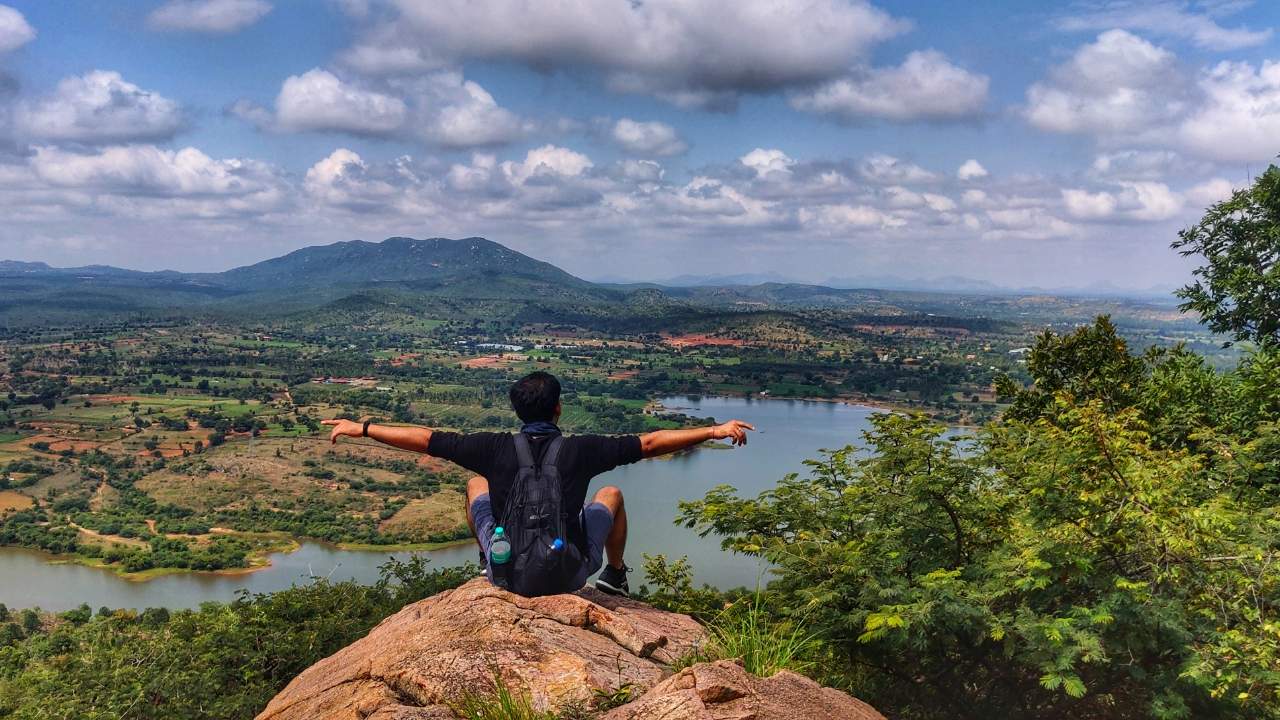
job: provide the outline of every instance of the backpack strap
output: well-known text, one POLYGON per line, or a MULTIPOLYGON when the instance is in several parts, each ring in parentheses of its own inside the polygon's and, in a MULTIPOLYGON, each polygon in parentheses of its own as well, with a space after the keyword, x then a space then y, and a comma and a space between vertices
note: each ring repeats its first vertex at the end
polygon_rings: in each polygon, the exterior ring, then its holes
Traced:
POLYGON ((558 456, 564 441, 563 435, 557 434, 551 441, 546 451, 540 464, 540 468, 548 466, 558 468, 558 456))
POLYGON ((518 463, 520 469, 536 469, 536 468, 528 438, 523 432, 516 432, 513 437, 518 463))

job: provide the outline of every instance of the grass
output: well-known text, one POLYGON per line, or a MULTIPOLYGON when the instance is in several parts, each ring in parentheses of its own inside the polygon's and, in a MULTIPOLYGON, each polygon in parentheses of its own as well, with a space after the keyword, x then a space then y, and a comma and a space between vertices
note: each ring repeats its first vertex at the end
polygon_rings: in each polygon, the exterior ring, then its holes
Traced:
POLYGON ((450 708, 455 714, 468 720, 561 720, 561 715, 548 711, 540 711, 535 709, 529 696, 513 690, 495 672, 492 687, 486 692, 467 691, 459 702, 450 708))
POLYGON ((768 677, 784 669, 803 674, 812 670, 815 664, 812 659, 818 650, 818 642, 815 636, 792 624, 776 622, 767 613, 762 593, 758 592, 726 608, 708 626, 709 639, 706 645, 680 658, 674 665, 677 670, 697 663, 725 659, 740 659, 748 672, 760 677, 768 677))

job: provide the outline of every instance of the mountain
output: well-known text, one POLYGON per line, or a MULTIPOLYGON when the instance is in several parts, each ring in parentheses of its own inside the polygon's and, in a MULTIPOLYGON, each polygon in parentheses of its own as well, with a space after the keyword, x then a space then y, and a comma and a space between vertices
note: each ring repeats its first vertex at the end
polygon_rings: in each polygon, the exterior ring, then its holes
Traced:
MULTIPOLYGON (((40 262, 0 261, 0 328, 84 323, 119 319, 244 318, 246 313, 263 320, 310 313, 315 321, 362 323, 387 313, 414 317, 433 312, 469 318, 578 324, 648 332, 723 312, 826 307, 870 313, 899 312, 949 314, 970 300, 990 310, 994 298, 1016 299, 1017 292, 994 292, 988 284, 948 277, 917 290, 865 289, 785 282, 754 282, 768 276, 679 277, 684 286, 651 284, 609 285, 590 282, 492 241, 476 237, 462 239, 393 237, 381 242, 352 241, 304 248, 270 260, 217 273, 145 272, 98 265, 59 269, 40 262), (702 284, 739 279, 742 283, 702 284)), ((1024 316, 1024 309, 1009 307, 1004 311, 1024 316)))
POLYGON ((476 237, 454 240, 442 238, 419 239, 394 237, 377 243, 358 240, 305 248, 259 263, 205 276, 209 281, 242 291, 255 291, 304 286, 331 285, 358 286, 388 283, 412 283, 420 285, 447 284, 486 277, 501 276, 570 287, 586 288, 592 285, 546 262, 537 260, 492 241, 476 237))
POLYGON ((264 318, 333 306, 346 312, 374 311, 399 306, 405 313, 435 303, 482 300, 507 304, 495 310, 473 302, 470 311, 514 313, 517 305, 532 313, 539 306, 574 306, 591 315, 625 300, 627 293, 592 284, 551 265, 482 238, 451 239, 394 237, 381 242, 352 241, 304 248, 273 259, 217 273, 144 272, 105 266, 55 268, 43 263, 0 261, 0 326, 71 322, 125 315, 156 317, 237 314, 249 307, 264 318))

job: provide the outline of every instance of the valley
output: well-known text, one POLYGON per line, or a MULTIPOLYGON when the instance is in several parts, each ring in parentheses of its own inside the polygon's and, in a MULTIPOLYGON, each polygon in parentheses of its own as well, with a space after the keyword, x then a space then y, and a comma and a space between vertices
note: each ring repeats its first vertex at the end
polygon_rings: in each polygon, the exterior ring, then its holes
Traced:
POLYGON ((1108 312, 1137 347, 1185 342, 1212 356, 1215 341, 1165 305, 1107 299, 972 296, 773 285, 708 288, 627 288, 594 285, 487 240, 388 240, 383 243, 338 243, 220 274, 137 273, 97 267, 66 270, 12 263, 0 265, 0 369, 0 543, 39 549, 140 578, 181 570, 240 572, 265 565, 267 555, 312 539, 351 548, 428 549, 466 540, 461 468, 363 441, 330 446, 318 421, 341 416, 464 430, 511 430, 517 423, 504 395, 511 380, 535 369, 551 371, 566 383, 564 427, 569 432, 626 433, 681 426, 697 419, 655 402, 663 396, 686 395, 823 400, 923 412, 952 425, 978 424, 1000 412, 996 377, 1026 378, 1026 349, 1044 328, 1069 328, 1108 312), (85 303, 88 289, 110 302, 85 303))

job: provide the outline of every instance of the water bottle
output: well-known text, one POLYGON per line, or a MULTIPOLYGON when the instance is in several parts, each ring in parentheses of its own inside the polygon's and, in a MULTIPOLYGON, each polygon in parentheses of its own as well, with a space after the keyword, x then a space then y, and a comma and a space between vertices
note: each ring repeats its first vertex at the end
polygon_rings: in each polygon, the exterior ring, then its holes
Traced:
POLYGON ((509 582, 511 547, 509 540, 506 538, 504 529, 499 526, 494 529, 489 548, 489 565, 491 572, 492 582, 497 586, 505 589, 509 588, 509 582))

